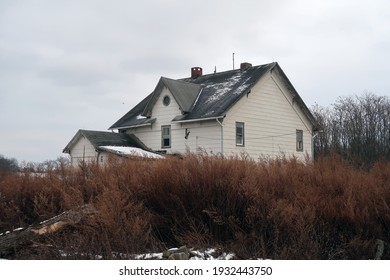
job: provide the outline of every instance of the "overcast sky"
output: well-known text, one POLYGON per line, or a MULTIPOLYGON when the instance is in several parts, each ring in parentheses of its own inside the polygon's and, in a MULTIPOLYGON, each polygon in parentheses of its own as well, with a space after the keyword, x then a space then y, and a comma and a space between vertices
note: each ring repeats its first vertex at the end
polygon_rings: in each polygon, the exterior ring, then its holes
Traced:
POLYGON ((301 0, 219 0, 160 0, 127 1, 116 0, 104 1, 0 0, 0 154, 21 161, 40 162, 63 155, 62 150, 79 129, 105 130, 153 90, 161 76, 172 78, 188 77, 192 66, 200 66, 206 74, 215 71, 225 71, 233 68, 232 53, 235 53, 235 66, 245 61, 257 65, 277 61, 309 108, 316 104, 328 106, 336 101, 337 97, 363 93, 367 91, 390 97, 390 2, 386 0, 329 0, 325 1, 301 0))

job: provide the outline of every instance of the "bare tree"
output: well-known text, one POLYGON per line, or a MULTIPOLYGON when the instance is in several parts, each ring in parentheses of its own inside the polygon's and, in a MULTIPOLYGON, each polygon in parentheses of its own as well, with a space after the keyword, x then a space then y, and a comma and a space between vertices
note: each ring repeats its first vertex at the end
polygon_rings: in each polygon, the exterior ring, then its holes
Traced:
POLYGON ((377 95, 370 93, 365 93, 359 96, 339 97, 331 108, 325 108, 317 105, 312 107, 313 113, 322 129, 322 131, 315 140, 315 153, 317 156, 327 154, 332 151, 340 154, 347 159, 361 166, 370 166, 375 162, 381 159, 390 160, 390 100, 386 97, 377 95))

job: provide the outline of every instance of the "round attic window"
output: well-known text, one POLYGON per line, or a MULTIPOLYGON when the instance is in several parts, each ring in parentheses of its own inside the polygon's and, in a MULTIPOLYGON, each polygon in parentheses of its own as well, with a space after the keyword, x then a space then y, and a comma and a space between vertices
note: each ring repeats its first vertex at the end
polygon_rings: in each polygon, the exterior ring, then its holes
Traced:
POLYGON ((163 103, 166 107, 167 106, 170 104, 170 97, 166 95, 166 97, 165 95, 163 99, 163 103))

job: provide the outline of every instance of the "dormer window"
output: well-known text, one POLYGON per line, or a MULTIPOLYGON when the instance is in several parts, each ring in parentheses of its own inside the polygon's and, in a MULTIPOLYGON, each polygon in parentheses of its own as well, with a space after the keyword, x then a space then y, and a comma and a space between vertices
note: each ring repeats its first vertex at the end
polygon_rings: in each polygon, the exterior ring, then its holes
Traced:
POLYGON ((163 104, 164 106, 168 106, 170 103, 170 98, 167 94, 166 96, 164 96, 163 100, 163 104))

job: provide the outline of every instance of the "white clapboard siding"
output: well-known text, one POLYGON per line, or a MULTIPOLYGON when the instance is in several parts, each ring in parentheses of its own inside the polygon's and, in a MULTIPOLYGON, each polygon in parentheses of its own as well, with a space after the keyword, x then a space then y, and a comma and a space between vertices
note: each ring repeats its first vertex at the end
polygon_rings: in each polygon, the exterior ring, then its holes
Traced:
POLYGON ((177 137, 175 138, 176 144, 179 150, 184 152, 187 151, 192 152, 196 152, 200 150, 210 153, 221 153, 221 126, 214 120, 209 120, 209 121, 186 123, 181 124, 181 129, 177 131, 177 137), (186 130, 189 132, 188 139, 184 138, 186 130))
MULTIPOLYGON (((166 125, 171 125, 171 130, 177 128, 171 124, 171 120, 176 116, 181 114, 180 109, 174 98, 168 89, 164 87, 157 101, 153 108, 151 118, 156 118, 156 121, 151 126, 141 127, 133 129, 128 130, 128 133, 133 133, 148 147, 154 150, 161 150, 161 126, 166 125), (167 106, 164 105, 162 101, 165 96, 169 96, 170 100, 170 104, 167 106)), ((165 149, 169 154, 172 149, 165 149)), ((171 139, 171 142, 173 146, 173 139, 171 139)))
POLYGON ((96 162, 97 160, 98 153, 96 152, 94 147, 88 139, 83 136, 81 136, 77 142, 75 144, 71 151, 71 162, 73 166, 77 166, 80 162, 86 162, 84 163, 92 162, 96 162))
POLYGON ((156 118, 156 122, 151 125, 153 126, 141 127, 128 130, 127 133, 133 133, 148 147, 154 150, 165 150, 169 153, 175 153, 196 152, 199 148, 210 152, 220 152, 221 140, 220 125, 215 121, 211 121, 184 123, 172 123, 172 119, 176 116, 180 115, 181 111, 173 96, 165 86, 152 110, 152 118, 156 118), (161 127, 165 125, 171 125, 171 148, 161 148, 161 127), (165 106, 162 101, 165 96, 169 96, 171 100, 169 105, 165 106), (189 131, 188 138, 185 140, 186 130, 189 131))
POLYGON ((311 136, 312 127, 309 121, 301 111, 297 104, 293 102, 292 96, 282 83, 277 76, 268 73, 254 86, 249 94, 241 99, 236 105, 229 110, 224 121, 224 151, 226 155, 242 152, 248 153, 252 158, 256 159, 263 156, 269 156, 274 157, 282 155, 290 156, 294 155, 302 159, 307 155, 311 156, 312 152, 312 147, 311 136), (235 133, 235 128, 236 122, 244 122, 245 143, 244 147, 236 146, 235 133), (296 130, 303 130, 303 152, 296 151, 296 130))

